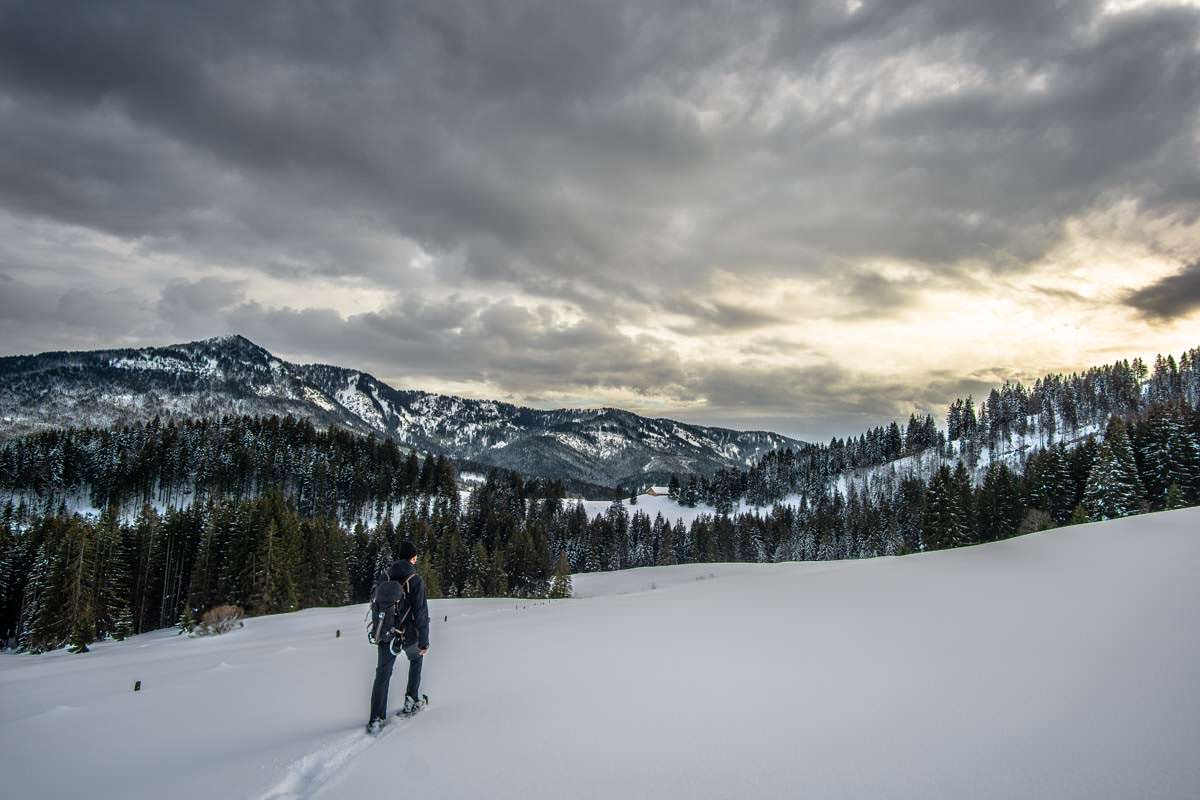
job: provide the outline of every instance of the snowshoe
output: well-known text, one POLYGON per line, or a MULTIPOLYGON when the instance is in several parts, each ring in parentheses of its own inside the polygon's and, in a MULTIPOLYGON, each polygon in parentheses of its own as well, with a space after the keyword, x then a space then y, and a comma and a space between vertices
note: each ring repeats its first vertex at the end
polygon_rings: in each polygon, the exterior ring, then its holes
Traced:
POLYGON ((428 696, 422 693, 420 701, 406 695, 404 701, 403 707, 397 714, 397 716, 410 717, 414 715, 428 705, 428 696))
POLYGON ((368 735, 377 735, 386 724, 386 719, 373 719, 366 725, 366 731, 368 735))

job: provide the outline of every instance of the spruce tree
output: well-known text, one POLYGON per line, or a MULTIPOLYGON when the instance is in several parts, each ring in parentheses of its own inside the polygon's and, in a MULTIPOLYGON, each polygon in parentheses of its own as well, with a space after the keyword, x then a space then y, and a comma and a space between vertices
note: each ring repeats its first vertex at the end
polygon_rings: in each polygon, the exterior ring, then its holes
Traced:
POLYGON ((255 615, 274 613, 281 603, 277 593, 279 563, 277 553, 280 548, 278 526, 275 520, 266 520, 266 526, 259 537, 259 543, 252 557, 251 566, 252 583, 249 612, 255 615))
POLYGON ((928 549, 941 549, 958 545, 966 539, 966 528, 960 493, 953 474, 948 465, 943 464, 937 471, 931 480, 924 499, 924 511, 922 515, 922 533, 924 545, 928 549))
POLYGON ((488 566, 485 573, 482 589, 482 596, 493 597, 502 597, 508 595, 508 590, 504 550, 501 546, 497 546, 496 550, 488 562, 488 566))
POLYGON ((21 650, 38 653, 46 649, 52 635, 48 628, 48 621, 54 616, 45 612, 44 608, 54 601, 56 593, 51 585, 52 573, 52 556, 44 540, 38 547, 34 557, 32 569, 23 589, 18 632, 18 643, 21 650))
POLYGON ((571 597, 573 592, 572 579, 565 551, 561 551, 559 556, 549 590, 549 599, 561 599, 571 597))
POLYGON ((661 530, 661 545, 657 564, 663 566, 669 566, 677 563, 677 554, 678 548, 677 544, 678 532, 678 528, 671 525, 669 521, 664 520, 661 530))
MULTIPOLYGON (((964 546, 974 544, 979 540, 972 482, 963 462, 959 460, 953 473, 950 488, 960 516, 958 528, 952 538, 952 546, 964 546)), ((969 416, 972 426, 974 418, 969 397, 964 412, 964 425, 969 416)))
MULTIPOLYGON (((16 623, 13 612, 21 587, 16 579, 17 573, 18 543, 11 529, 11 513, 5 517, 0 517, 0 648, 7 646, 7 640, 16 623)), ((11 500, 8 506, 11 512, 11 500)))
POLYGON ((87 645, 96 639, 95 606, 95 538, 90 526, 77 516, 64 519, 66 544, 65 571, 62 582, 64 621, 72 653, 88 652, 87 645))
POLYGON ((1183 496, 1183 493, 1178 483, 1172 481, 1167 490, 1165 500, 1165 506, 1166 510, 1174 510, 1186 507, 1186 503, 1183 496))
POLYGON ((425 585, 426 596, 430 599, 435 599, 443 597, 443 590, 441 580, 441 573, 434 557, 418 558, 417 571, 425 585))
POLYGON ((466 580, 462 590, 462 597, 482 597, 487 596, 484 588, 488 583, 488 577, 492 562, 482 542, 477 542, 472 551, 467 571, 466 580))
POLYGON ((217 582, 221 552, 221 527, 225 515, 215 507, 210 505, 206 518, 206 523, 200 537, 199 547, 194 559, 186 606, 193 609, 206 609, 215 605, 217 582))
POLYGON ((117 641, 122 641, 132 635, 134 630, 132 615, 127 604, 120 607, 116 614, 114 623, 113 634, 113 638, 117 641))
POLYGON ((349 552, 350 542, 346 534, 334 521, 326 519, 320 527, 323 534, 324 554, 322 580, 323 594, 318 604, 329 606, 340 606, 352 601, 349 566, 349 552))
POLYGON ((993 541, 1010 537, 1016 534, 1023 512, 1016 476, 1012 472, 1003 462, 994 462, 988 467, 976 496, 976 509, 981 541, 993 541))
POLYGON ((95 532, 95 613, 97 636, 104 639, 115 631, 118 616, 127 609, 129 565, 126 553, 125 537, 120 527, 117 508, 115 504, 108 507, 96 525, 95 532))
POLYGON ((1093 521, 1118 518, 1138 513, 1142 506, 1141 489, 1131 447, 1125 426, 1118 418, 1114 417, 1108 427, 1104 440, 1099 447, 1084 491, 1084 506, 1093 521))
POLYGON ((512 536, 505 552, 505 561, 508 591, 515 596, 522 597, 537 596, 544 573, 541 561, 535 549, 528 525, 520 525, 512 536))

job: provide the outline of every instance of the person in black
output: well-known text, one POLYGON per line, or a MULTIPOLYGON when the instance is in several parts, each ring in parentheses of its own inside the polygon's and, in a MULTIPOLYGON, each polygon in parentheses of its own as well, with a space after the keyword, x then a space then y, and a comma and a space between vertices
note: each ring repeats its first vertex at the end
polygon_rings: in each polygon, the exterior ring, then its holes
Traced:
MULTIPOLYGON (((414 543, 406 541, 399 546, 399 557, 388 570, 389 579, 407 584, 407 600, 405 605, 408 615, 403 625, 404 635, 402 643, 409 660, 409 671, 402 714, 412 714, 420 708, 421 696, 419 692, 423 658, 430 647, 429 635, 430 621, 425 587, 415 568, 418 555, 414 543)), ((389 685, 396 657, 389 644, 381 643, 377 646, 378 660, 372 693, 370 719, 367 730, 376 729, 387 717, 387 705, 389 685)))

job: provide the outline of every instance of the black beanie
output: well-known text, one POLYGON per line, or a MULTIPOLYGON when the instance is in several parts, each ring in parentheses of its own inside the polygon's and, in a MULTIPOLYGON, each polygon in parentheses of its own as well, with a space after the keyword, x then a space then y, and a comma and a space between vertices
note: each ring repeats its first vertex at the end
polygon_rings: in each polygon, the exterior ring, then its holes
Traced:
POLYGON ((398 557, 400 560, 407 561, 418 554, 416 546, 411 541, 404 541, 399 545, 398 557))

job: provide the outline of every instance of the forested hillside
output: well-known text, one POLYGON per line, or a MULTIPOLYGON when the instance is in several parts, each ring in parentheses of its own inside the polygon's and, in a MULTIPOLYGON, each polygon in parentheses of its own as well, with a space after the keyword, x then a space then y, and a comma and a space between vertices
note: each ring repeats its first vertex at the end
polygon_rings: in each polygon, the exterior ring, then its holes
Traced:
POLYGON ((905 427, 893 422, 853 437, 763 454, 750 469, 721 469, 706 479, 699 476, 679 480, 681 498, 687 503, 702 502, 722 511, 743 497, 753 505, 769 505, 795 493, 815 495, 849 473, 880 477, 872 467, 895 464, 894 477, 916 477, 926 480, 944 463, 964 462, 975 484, 981 482, 989 465, 1000 461, 1019 473, 1033 453, 1059 445, 1073 446, 1103 431, 1113 415, 1126 420, 1155 417, 1157 436, 1175 442, 1176 449, 1190 446, 1176 434, 1181 430, 1196 430, 1187 410, 1200 407, 1200 347, 1180 356, 1156 356, 1152 368, 1139 359, 1095 367, 1080 373, 1046 375, 1029 387, 1008 381, 977 405, 972 397, 956 399, 949 407, 945 429, 940 431, 932 418, 911 416, 905 427))
POLYGON ((0 631, 27 650, 41 650, 178 624, 186 625, 213 604, 235 603, 256 614, 366 600, 377 568, 389 564, 400 540, 414 540, 425 557, 419 563, 434 596, 545 596, 571 573, 691 562, 817 560, 891 555, 974 544, 1081 521, 1107 519, 1200 503, 1200 414, 1197 410, 1197 350, 1179 360, 1159 358, 1151 371, 1136 361, 1039 381, 1032 390, 1007 383, 976 409, 970 398, 950 406, 948 437, 927 418, 875 429, 855 439, 769 454, 749 469, 672 480, 680 508, 708 504, 689 524, 616 500, 596 516, 568 498, 562 484, 493 469, 464 496, 451 461, 402 452, 395 444, 286 418, 240 418, 38 433, 0 446, 0 490, 8 495, 0 515, 0 631), (83 499, 100 513, 81 517, 66 503, 83 499), (733 501, 746 501, 760 508, 733 514, 733 501), (896 465, 929 464, 928 475, 896 465))

